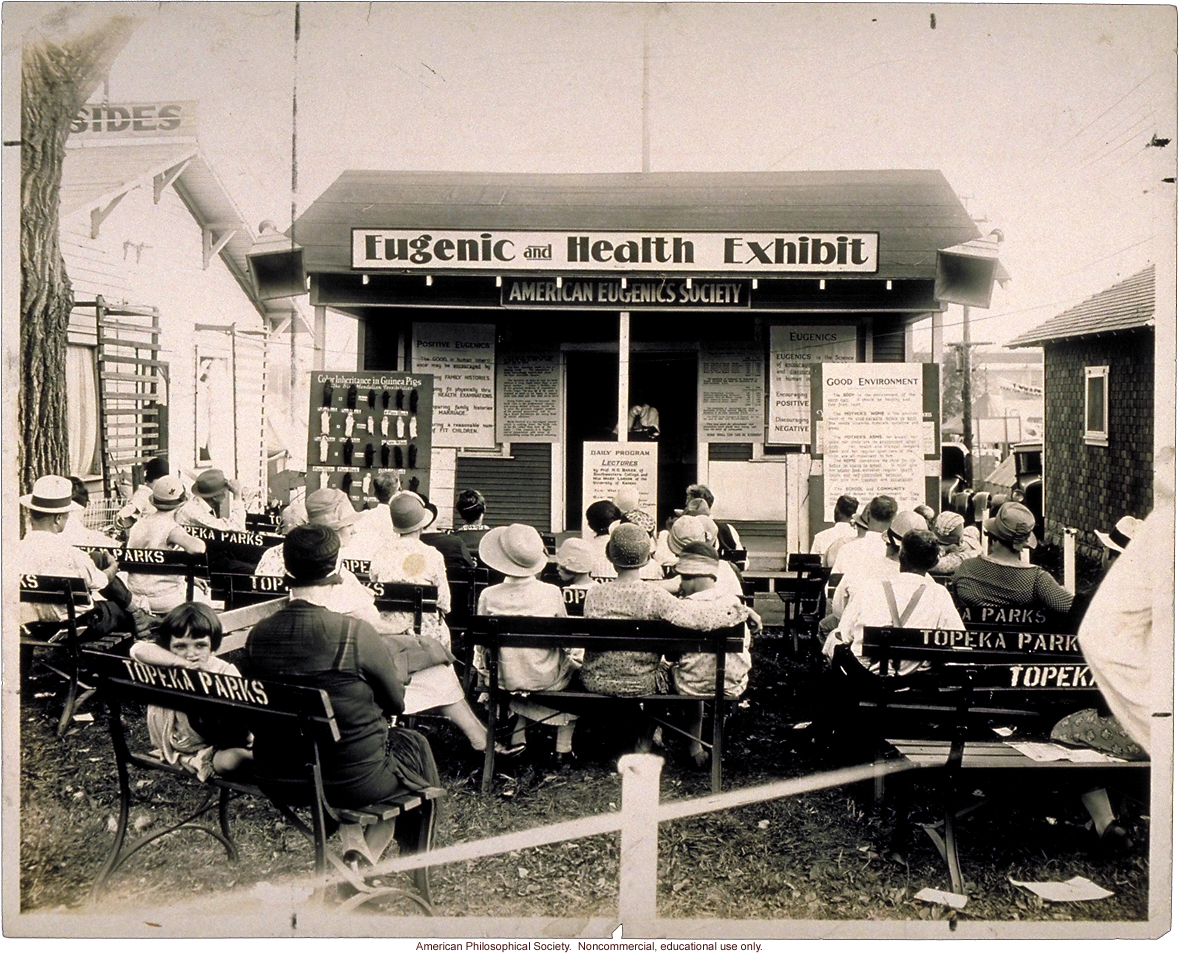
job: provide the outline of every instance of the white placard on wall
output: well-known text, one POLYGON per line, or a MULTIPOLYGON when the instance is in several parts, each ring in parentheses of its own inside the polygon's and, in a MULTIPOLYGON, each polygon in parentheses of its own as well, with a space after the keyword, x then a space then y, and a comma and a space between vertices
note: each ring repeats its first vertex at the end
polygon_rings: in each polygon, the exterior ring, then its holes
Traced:
POLYGON ((918 363, 865 363, 850 365, 825 363, 822 367, 824 513, 830 515, 840 494, 849 494, 865 502, 877 495, 889 495, 897 501, 899 510, 909 510, 925 501, 925 447, 926 427, 923 423, 923 366, 918 363))
POLYGON ((540 349, 535 351, 504 351, 499 355, 496 370, 496 439, 503 442, 557 443, 560 439, 561 390, 560 385, 560 355, 557 349, 540 349))
POLYGON ((764 387, 764 358, 760 344, 740 342, 736 343, 702 343, 698 366, 698 442, 762 442, 765 428, 763 395, 764 387))
POLYGON ((770 444, 806 445, 811 442, 811 402, 810 367, 812 363, 831 362, 854 362, 856 358, 857 328, 850 325, 823 325, 819 326, 772 326, 770 330, 770 404, 766 440, 770 444))
POLYGON ((413 323, 412 368, 414 373, 434 375, 433 441, 434 447, 495 447, 495 325, 458 325, 435 323, 413 323))
POLYGON ((654 518, 656 514, 658 446, 655 442, 583 442, 582 514, 593 503, 600 500, 613 500, 622 488, 634 488, 638 491, 639 507, 654 518))

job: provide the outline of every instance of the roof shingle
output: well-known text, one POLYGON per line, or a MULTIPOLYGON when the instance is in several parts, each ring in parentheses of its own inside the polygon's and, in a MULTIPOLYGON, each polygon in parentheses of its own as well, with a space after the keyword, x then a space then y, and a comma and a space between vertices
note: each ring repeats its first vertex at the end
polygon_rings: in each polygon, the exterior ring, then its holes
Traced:
POLYGON ((1056 316, 1043 324, 1009 342, 1007 348, 1039 344, 1049 341, 1086 336, 1153 325, 1155 317, 1155 264, 1056 316))

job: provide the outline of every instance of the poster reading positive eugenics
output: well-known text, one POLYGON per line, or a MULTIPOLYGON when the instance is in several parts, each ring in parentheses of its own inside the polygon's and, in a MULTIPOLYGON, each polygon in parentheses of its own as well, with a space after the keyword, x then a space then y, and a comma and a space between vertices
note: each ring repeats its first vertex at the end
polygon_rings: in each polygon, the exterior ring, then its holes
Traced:
POLYGON ((397 472, 401 488, 428 495, 431 452, 432 375, 389 372, 316 372, 312 376, 307 467, 308 491, 329 487, 342 488, 359 511, 377 502, 372 481, 381 472, 397 472))

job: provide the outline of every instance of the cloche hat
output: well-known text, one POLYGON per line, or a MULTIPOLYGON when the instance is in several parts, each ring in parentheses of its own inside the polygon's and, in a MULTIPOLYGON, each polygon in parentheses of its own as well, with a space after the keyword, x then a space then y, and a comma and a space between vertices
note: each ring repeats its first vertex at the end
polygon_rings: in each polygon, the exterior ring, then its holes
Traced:
POLYGON ((647 564, 651 556, 651 538, 640 526, 630 523, 620 523, 612 530, 606 549, 606 557, 616 569, 640 568, 647 564))
POLYGON ((1008 502, 1002 504, 994 517, 987 519, 984 523, 984 530, 991 536, 1010 543, 1034 548, 1038 545, 1032 533, 1035 525, 1035 517, 1029 509, 1020 503, 1008 502))
POLYGON ((436 517, 418 494, 410 491, 403 491, 394 495, 389 503, 392 525, 397 534, 405 535, 429 526, 436 517))
POLYGON ((508 576, 517 577, 533 576, 544 568, 547 562, 547 553, 540 534, 531 526, 519 523, 490 529, 480 540, 478 550, 480 559, 491 568, 508 576))
POLYGON ((594 547, 589 542, 579 538, 567 538, 558 548, 555 559, 557 566, 573 573, 590 573, 595 563, 594 547))

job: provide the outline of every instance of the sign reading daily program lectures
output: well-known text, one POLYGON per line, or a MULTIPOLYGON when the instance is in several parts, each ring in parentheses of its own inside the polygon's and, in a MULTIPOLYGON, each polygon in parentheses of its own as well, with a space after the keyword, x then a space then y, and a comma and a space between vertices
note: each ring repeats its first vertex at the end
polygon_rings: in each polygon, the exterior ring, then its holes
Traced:
POLYGON ((824 455, 824 513, 831 513, 840 494, 849 494, 865 502, 877 495, 889 495, 897 501, 899 510, 908 510, 925 501, 925 439, 927 427, 923 422, 923 365, 915 363, 881 363, 837 364, 827 363, 814 370, 821 378, 822 407, 817 413, 814 453, 824 455))
POLYGON ((583 442, 583 487, 582 514, 593 503, 600 500, 613 500, 624 488, 633 488, 638 492, 639 508, 655 518, 657 497, 657 444, 653 442, 583 442))
POLYGON ((495 325, 458 325, 435 323, 413 323, 412 367, 416 374, 433 374, 434 386, 433 446, 438 447, 461 448, 492 448, 495 443, 495 325))
POLYGON ((772 326, 770 330, 770 404, 766 440, 770 444, 806 445, 811 442, 811 364, 826 362, 856 362, 856 326, 827 326, 772 326))
POLYGON ((522 350, 501 351, 496 368, 496 438, 501 442, 557 443, 560 439, 560 356, 557 349, 522 350))

